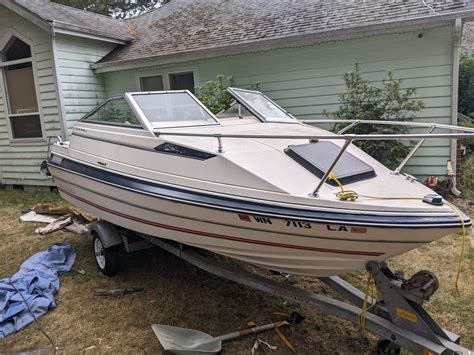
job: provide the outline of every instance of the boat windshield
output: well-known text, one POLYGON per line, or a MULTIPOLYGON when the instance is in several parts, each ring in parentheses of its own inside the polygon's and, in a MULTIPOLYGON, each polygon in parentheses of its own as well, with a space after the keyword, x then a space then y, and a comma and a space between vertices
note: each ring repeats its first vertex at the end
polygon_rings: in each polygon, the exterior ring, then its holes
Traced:
POLYGON ((143 114, 145 119, 148 120, 153 128, 180 127, 189 126, 210 125, 219 124, 216 118, 188 91, 168 91, 164 92, 134 93, 132 95, 134 101, 143 114))
POLYGON ((235 88, 228 88, 228 92, 235 98, 237 102, 241 103, 245 108, 251 112, 261 120, 265 122, 280 122, 297 123, 297 120, 291 115, 259 91, 247 90, 235 88))

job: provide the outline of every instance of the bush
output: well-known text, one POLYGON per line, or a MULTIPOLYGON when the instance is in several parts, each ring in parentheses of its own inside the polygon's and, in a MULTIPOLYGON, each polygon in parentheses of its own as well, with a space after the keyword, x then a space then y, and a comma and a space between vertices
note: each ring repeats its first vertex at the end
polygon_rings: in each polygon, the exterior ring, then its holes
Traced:
POLYGON ((461 163, 461 184, 463 192, 466 196, 470 198, 474 198, 474 155, 471 155, 461 163))
MULTIPOLYGON (((229 108, 234 100, 231 95, 227 91, 227 87, 232 87, 237 85, 234 77, 230 76, 226 78, 222 75, 218 75, 215 80, 209 81, 200 87, 196 87, 196 96, 211 112, 218 113, 229 108)), ((260 90, 260 83, 258 82, 246 88, 248 89, 255 90, 260 90)))
POLYGON ((459 76, 459 83, 458 112, 470 117, 472 119, 474 119, 474 57, 463 54, 460 59, 459 76))
MULTIPOLYGON (((339 96, 341 107, 334 113, 325 113, 328 117, 332 116, 338 119, 365 120, 379 120, 412 121, 415 117, 413 113, 418 112, 425 107, 423 102, 411 99, 416 92, 415 88, 401 89, 402 80, 395 79, 392 72, 387 73, 387 78, 383 80, 381 89, 362 77, 360 67, 355 63, 353 71, 343 75, 347 91, 339 96)), ((396 168, 401 160, 410 152, 410 145, 397 141, 356 141, 355 144, 383 164, 392 169, 396 168)), ((410 128, 402 126, 372 125, 360 124, 351 129, 349 133, 360 134, 393 134, 408 133, 410 128)), ((336 124, 333 130, 338 131, 348 124, 336 124)))

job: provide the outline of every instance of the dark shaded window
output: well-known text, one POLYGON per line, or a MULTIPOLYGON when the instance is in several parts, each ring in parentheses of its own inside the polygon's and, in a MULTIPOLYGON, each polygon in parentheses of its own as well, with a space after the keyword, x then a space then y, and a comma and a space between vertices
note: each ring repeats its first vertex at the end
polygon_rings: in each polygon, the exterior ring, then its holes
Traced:
POLYGON ((142 91, 160 91, 164 90, 163 77, 162 75, 154 75, 156 76, 152 76, 140 77, 140 87, 142 91))
POLYGON ((33 138, 42 137, 42 133, 41 124, 38 115, 32 115, 30 116, 24 116, 12 117, 10 118, 11 126, 12 133, 14 138, 20 139, 27 138, 33 138))
POLYGON ((173 90, 188 90, 193 93, 194 93, 195 83, 194 78, 194 74, 191 70, 190 72, 175 73, 169 74, 169 79, 170 89, 173 90))
POLYGON ((30 47, 24 42, 16 38, 12 40, 12 41, 5 53, 5 61, 11 61, 20 59, 29 58, 32 56, 30 47))

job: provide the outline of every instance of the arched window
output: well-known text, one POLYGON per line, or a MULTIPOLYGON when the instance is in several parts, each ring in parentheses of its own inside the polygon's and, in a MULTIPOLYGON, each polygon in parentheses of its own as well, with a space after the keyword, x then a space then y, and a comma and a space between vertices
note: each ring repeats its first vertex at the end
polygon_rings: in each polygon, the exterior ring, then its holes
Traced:
POLYGON ((25 140, 35 138, 42 138, 43 134, 41 125, 32 60, 31 48, 28 44, 16 37, 12 36, 5 46, 0 49, 0 73, 3 79, 4 89, 3 87, 5 109, 9 123, 12 140, 25 140))

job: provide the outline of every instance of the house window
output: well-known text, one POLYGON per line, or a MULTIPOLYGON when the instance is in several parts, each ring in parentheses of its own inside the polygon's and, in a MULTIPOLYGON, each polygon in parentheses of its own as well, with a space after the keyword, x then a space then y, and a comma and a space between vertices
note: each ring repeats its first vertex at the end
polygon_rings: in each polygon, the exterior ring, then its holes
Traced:
POLYGON ((195 88, 194 73, 191 71, 188 72, 172 73, 169 74, 169 85, 171 90, 188 90, 193 93, 195 88))
POLYGON ((164 90, 163 76, 161 75, 155 75, 153 76, 148 76, 140 77, 140 89, 143 91, 160 91, 164 90))
POLYGON ((39 112, 33 68, 31 50, 30 46, 16 37, 12 37, 5 47, 0 50, 0 64, 1 74, 3 78, 5 96, 7 107, 7 113, 10 124, 11 133, 13 139, 19 139, 42 138, 43 136, 39 112))

